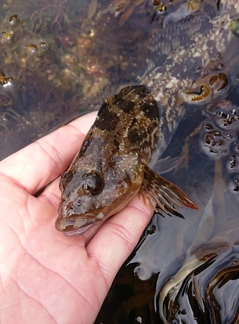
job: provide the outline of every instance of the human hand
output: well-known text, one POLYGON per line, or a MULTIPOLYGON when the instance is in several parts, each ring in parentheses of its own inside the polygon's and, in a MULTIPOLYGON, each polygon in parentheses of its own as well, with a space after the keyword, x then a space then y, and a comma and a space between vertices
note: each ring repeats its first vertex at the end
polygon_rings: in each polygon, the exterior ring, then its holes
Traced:
POLYGON ((0 198, 1 202, 0 221, 0 313, 1 323, 72 323, 93 323, 115 276, 121 265, 133 250, 152 215, 152 208, 135 197, 125 209, 105 222, 100 229, 95 226, 80 236, 68 237, 57 231, 54 224, 57 216, 58 205, 60 201, 59 176, 68 166, 81 145, 89 128, 92 124, 97 114, 91 113, 78 119, 50 134, 0 162, 0 198), (42 188, 49 184, 39 196, 33 196, 42 188))

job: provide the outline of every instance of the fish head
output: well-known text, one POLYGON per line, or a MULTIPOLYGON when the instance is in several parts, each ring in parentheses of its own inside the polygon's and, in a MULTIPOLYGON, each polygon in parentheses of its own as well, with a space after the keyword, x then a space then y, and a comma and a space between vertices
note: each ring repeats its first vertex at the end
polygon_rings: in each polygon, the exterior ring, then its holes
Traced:
POLYGON ((78 167, 72 166, 61 176, 60 187, 62 193, 62 197, 58 212, 59 215, 56 221, 56 229, 63 232, 66 236, 70 236, 82 234, 91 227, 99 223, 104 221, 124 208, 133 197, 139 190, 143 181, 143 167, 139 160, 138 153, 129 153, 114 157, 109 165, 106 169, 102 169, 104 162, 103 160, 94 164, 96 168, 86 168, 90 164, 83 158, 77 161, 78 167))

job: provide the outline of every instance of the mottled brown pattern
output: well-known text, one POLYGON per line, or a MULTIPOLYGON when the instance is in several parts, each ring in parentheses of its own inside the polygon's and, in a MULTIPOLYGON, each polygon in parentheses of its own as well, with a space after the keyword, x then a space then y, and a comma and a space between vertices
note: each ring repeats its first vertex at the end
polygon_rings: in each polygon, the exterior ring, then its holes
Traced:
POLYGON ((119 117, 118 114, 108 109, 109 105, 106 101, 101 108, 99 113, 100 113, 101 118, 97 118, 94 125, 96 129, 97 128, 99 128, 101 130, 106 130, 106 129, 110 132, 114 132, 114 131, 119 123, 120 119, 120 115, 119 117))
POLYGON ((94 130, 95 136, 99 136, 107 142, 107 150, 106 154, 111 154, 106 158, 110 160, 114 154, 118 154, 130 152, 137 152, 145 161, 149 162, 153 153, 156 148, 158 137, 158 128, 159 120, 157 103, 147 88, 141 85, 123 88, 119 93, 107 99, 102 106, 100 110, 97 118, 92 128, 94 130))
POLYGON ((56 222, 56 229, 72 234, 73 235, 81 233, 93 224, 111 216, 124 207, 140 189, 143 180, 144 170, 144 163, 148 163, 156 149, 158 138, 158 105, 149 91, 145 86, 131 86, 123 89, 117 94, 105 100, 99 112, 95 122, 88 133, 79 153, 68 170, 62 177, 61 183, 62 199, 59 209, 59 216, 56 222))
POLYGON ((139 192, 148 199, 155 209, 155 204, 165 213, 172 213, 178 216, 179 214, 173 206, 175 204, 179 206, 184 205, 191 208, 198 208, 177 186, 157 175, 147 166, 156 150, 159 137, 159 129, 158 104, 145 85, 125 87, 117 94, 105 100, 93 125, 87 135, 80 151, 67 172, 62 175, 61 185, 62 199, 59 209, 59 216, 56 222, 56 228, 68 235, 80 234, 93 225, 113 215, 124 208, 133 197, 139 192), (165 195, 166 186, 169 186, 165 195), (153 185, 149 185, 151 179, 153 185))

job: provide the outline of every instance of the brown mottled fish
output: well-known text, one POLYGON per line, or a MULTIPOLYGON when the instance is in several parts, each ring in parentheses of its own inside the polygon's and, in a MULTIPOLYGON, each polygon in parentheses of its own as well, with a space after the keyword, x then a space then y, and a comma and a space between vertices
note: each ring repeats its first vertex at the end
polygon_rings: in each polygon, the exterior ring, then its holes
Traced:
MULTIPOLYGON (((81 149, 69 168, 62 176, 60 186, 62 194, 62 199, 59 208, 59 216, 56 221, 56 228, 68 235, 76 235, 82 233, 95 224, 103 221, 123 209, 138 192, 151 203, 155 210, 160 209, 162 213, 180 215, 174 206, 197 208, 187 195, 174 184, 163 178, 153 171, 154 167, 160 156, 169 143, 188 106, 192 104, 201 106, 207 104, 213 105, 224 96, 234 86, 237 76, 234 66, 238 60, 238 37, 231 32, 231 25, 233 17, 238 19, 239 9, 239 3, 235 0, 221 1, 218 16, 212 18, 200 12, 193 12, 192 17, 180 18, 173 16, 164 25, 162 32, 171 28, 170 35, 174 36, 173 25, 176 29, 175 34, 185 33, 185 21, 195 28, 187 30, 187 46, 183 47, 178 41, 178 48, 175 48, 175 41, 169 37, 165 37, 171 42, 168 46, 164 43, 163 54, 174 43, 171 53, 170 49, 163 65, 159 65, 159 57, 162 49, 157 42, 159 33, 154 34, 150 47, 151 54, 148 71, 139 80, 140 85, 130 86, 123 89, 117 94, 105 100, 99 111, 95 122, 86 137, 81 149), (233 64, 226 65, 228 58, 233 64), (231 43, 232 51, 227 50, 231 43), (187 22, 191 19, 191 25, 187 22)), ((219 6, 217 0, 214 5, 219 6)))
POLYGON ((96 120, 86 137, 79 153, 68 170, 62 175, 60 187, 62 192, 62 199, 59 209, 59 216, 56 222, 56 228, 71 235, 81 234, 90 227, 108 218, 123 209, 136 194, 140 192, 152 205, 156 210, 156 204, 165 214, 173 213, 178 214, 174 206, 197 208, 195 204, 174 184, 158 175, 148 166, 156 149, 159 138, 159 114, 158 105, 149 91, 144 85, 126 87, 117 94, 107 99, 99 110, 96 120))

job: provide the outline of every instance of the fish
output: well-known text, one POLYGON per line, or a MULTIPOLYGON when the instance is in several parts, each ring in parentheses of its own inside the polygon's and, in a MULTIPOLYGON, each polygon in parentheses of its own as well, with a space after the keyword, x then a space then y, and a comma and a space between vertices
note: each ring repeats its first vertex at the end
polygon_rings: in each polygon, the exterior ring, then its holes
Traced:
MULTIPOLYGON (((106 99, 100 109, 93 125, 86 136, 81 148, 67 171, 62 174, 60 182, 61 200, 55 225, 57 230, 63 232, 67 237, 81 234, 93 226, 103 222, 123 209, 138 194, 143 197, 145 203, 147 199, 156 212, 162 214, 181 216, 175 206, 197 209, 197 205, 177 186, 157 173, 157 161, 171 140, 188 107, 212 105, 223 97, 231 88, 236 81, 237 76, 233 69, 226 67, 223 55, 231 42, 236 42, 237 38, 230 29, 233 15, 239 13, 239 5, 236 0, 230 0, 226 2, 221 1, 220 15, 213 18, 207 17, 207 28, 205 28, 205 16, 200 20, 197 15, 192 15, 192 22, 197 19, 198 24, 189 38, 186 49, 179 43, 178 47, 168 54, 163 64, 159 65, 157 50, 157 34, 153 33, 153 40, 148 48, 151 54, 147 71, 137 80, 137 84, 126 86, 114 95, 106 99)), ((234 61, 238 48, 236 44, 226 57, 234 61)), ((173 24, 178 31, 181 22, 179 17, 179 21, 167 23, 165 28, 173 24)), ((182 33, 186 31, 182 23, 182 33)))
POLYGON ((159 137, 159 116, 158 105, 154 98, 145 85, 137 85, 123 88, 119 93, 108 98, 101 107, 94 123, 87 135, 77 156, 67 171, 62 175, 60 186, 62 198, 59 208, 59 216, 56 222, 56 228, 63 232, 76 235, 82 233, 92 226, 110 217, 126 207, 130 200, 138 193, 148 200, 157 212, 156 205, 166 214, 173 213, 177 214, 174 204, 181 207, 185 206, 197 209, 197 207, 179 187, 157 174, 148 166, 156 150, 159 137))

